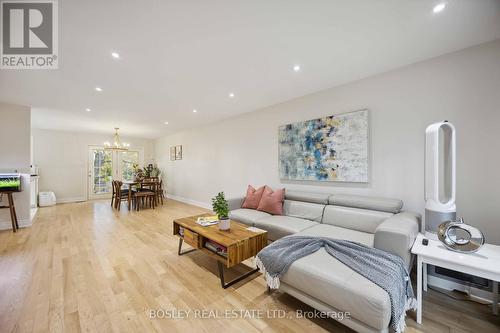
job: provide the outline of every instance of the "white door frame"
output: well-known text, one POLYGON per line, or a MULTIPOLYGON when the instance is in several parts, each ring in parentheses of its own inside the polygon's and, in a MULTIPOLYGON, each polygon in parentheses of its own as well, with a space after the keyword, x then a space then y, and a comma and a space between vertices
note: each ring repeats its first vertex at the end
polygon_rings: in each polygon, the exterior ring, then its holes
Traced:
MULTIPOLYGON (((95 195, 92 194, 92 189, 93 185, 92 178, 93 169, 92 171, 93 154, 93 150, 98 149, 103 149, 106 147, 99 145, 89 145, 87 153, 87 189, 86 198, 89 200, 100 199, 104 199, 111 198, 112 193, 107 194, 95 195)), ((121 163, 119 163, 118 154, 114 151, 112 155, 112 177, 115 181, 116 179, 121 180, 122 171, 121 168, 121 163)), ((139 164, 141 167, 144 163, 144 147, 129 147, 128 151, 135 151, 139 152, 139 164)))

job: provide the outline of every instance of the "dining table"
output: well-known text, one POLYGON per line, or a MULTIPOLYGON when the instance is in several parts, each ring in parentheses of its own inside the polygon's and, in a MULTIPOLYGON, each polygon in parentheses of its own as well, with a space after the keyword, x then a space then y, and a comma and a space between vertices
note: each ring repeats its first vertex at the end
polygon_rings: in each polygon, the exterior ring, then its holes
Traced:
MULTIPOLYGON (((160 183, 156 180, 143 179, 143 180, 124 181, 123 184, 128 186, 128 208, 129 212, 131 210, 132 198, 133 187, 141 187, 139 188, 148 187, 152 187, 153 192, 156 192, 156 186, 160 183)), ((155 195, 155 199, 156 201, 156 197, 155 195)))

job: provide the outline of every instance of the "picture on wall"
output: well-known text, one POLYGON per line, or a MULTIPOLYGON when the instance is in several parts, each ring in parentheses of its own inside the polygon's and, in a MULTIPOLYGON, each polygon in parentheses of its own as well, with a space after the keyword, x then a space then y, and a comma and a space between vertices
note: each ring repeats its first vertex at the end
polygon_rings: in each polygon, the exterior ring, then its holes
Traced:
POLYGON ((176 159, 176 154, 175 150, 176 152, 175 146, 171 146, 170 149, 170 160, 173 161, 176 159))
POLYGON ((177 145, 179 146, 175 146, 175 160, 182 160, 182 145, 177 145))
POLYGON ((279 128, 279 167, 280 179, 285 180, 330 181, 363 183, 368 182, 368 160, 369 130, 368 109, 285 125, 279 128))

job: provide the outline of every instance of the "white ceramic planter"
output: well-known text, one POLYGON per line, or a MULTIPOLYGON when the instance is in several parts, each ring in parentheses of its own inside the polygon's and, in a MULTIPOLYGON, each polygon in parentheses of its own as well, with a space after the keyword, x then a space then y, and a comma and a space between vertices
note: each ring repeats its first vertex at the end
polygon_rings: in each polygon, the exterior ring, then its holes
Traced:
POLYGON ((229 230, 230 228, 230 219, 228 218, 226 219, 220 219, 219 222, 219 229, 222 230, 229 230))

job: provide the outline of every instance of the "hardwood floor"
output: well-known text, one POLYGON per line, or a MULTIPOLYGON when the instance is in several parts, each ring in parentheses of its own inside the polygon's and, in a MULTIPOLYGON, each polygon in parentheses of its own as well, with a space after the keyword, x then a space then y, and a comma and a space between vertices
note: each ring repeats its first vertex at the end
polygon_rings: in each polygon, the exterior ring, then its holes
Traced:
MULTIPOLYGON (((135 212, 112 210, 108 201, 93 201, 39 209, 32 228, 21 229, 16 235, 10 231, 0 231, 0 332, 154 332, 352 332, 332 319, 304 319, 295 317, 295 309, 313 310, 289 295, 279 293, 267 294, 265 282, 260 275, 250 281, 241 282, 225 290, 220 287, 216 261, 202 253, 195 252, 179 257, 177 253, 178 239, 172 235, 172 219, 201 213, 206 210, 167 199, 163 207, 135 212), (205 319, 193 318, 193 311, 189 319, 150 319, 150 309, 209 310, 222 312, 226 310, 284 310, 288 318, 242 318, 234 319, 216 318, 205 319)), ((414 312, 409 312, 406 332, 500 332, 500 319, 491 314, 489 306, 456 301, 430 290, 424 297, 423 326, 416 325, 414 312)))

